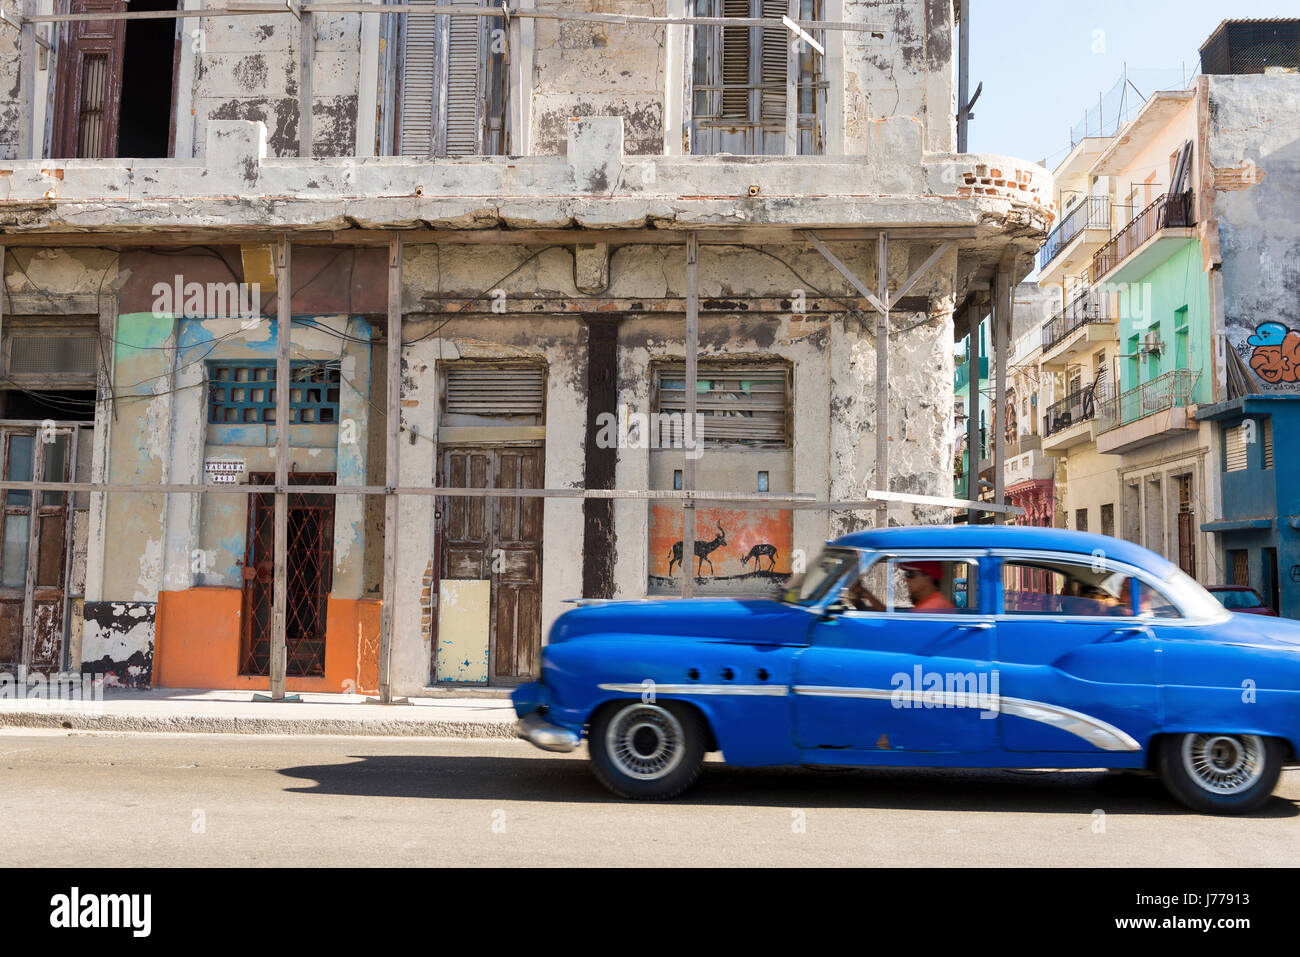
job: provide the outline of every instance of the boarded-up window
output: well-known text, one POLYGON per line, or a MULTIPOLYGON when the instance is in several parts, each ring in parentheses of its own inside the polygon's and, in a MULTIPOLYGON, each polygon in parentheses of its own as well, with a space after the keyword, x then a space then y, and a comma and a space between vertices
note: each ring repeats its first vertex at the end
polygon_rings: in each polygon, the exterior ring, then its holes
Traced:
POLYGON ((445 391, 443 411, 448 415, 464 415, 509 418, 525 416, 541 417, 544 407, 544 369, 539 366, 507 367, 448 363, 445 367, 445 391))
MULTIPOLYGON (((731 445, 776 448, 787 447, 789 443, 789 368, 781 365, 722 364, 700 363, 697 375, 696 406, 705 447, 714 447, 731 445)), ((682 415, 686 411, 685 364, 667 364, 655 369, 655 412, 661 415, 682 415)))
MULTIPOLYGON (((505 153, 506 31, 502 18, 461 15, 422 15, 411 12, 405 16, 401 36, 402 59, 397 154, 405 156, 452 156, 497 155, 505 153)), ((410 0, 413 7, 455 6, 482 7, 482 0, 410 0)))
POLYGON ((1225 472, 1231 472, 1245 470, 1248 464, 1247 453, 1247 447, 1243 428, 1238 426, 1224 428, 1225 472))
MULTIPOLYGON (((792 72, 795 84, 797 153, 805 155, 822 154, 827 91, 822 55, 782 26, 695 26, 694 31, 694 60, 691 105, 692 122, 691 151, 696 154, 730 153, 779 155, 786 153, 787 97, 792 72), (790 43, 796 46, 794 65, 790 60, 790 43)), ((822 19, 822 0, 695 0, 697 16, 777 20, 784 16, 806 21, 822 19)), ((823 43, 822 30, 810 34, 823 43)))

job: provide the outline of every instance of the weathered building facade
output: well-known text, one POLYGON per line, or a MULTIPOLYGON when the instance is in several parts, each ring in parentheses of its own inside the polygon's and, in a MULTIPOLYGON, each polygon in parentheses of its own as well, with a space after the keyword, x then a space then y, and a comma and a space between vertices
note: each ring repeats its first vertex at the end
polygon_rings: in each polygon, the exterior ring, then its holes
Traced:
MULTIPOLYGON (((957 28, 952 0, 522 3, 508 19, 476 3, 454 16, 308 5, 301 14, 45 21, 49 0, 3 1, 25 26, 0 32, 5 94, 0 242, 4 248, 4 550, 0 663, 92 668, 125 685, 265 688, 282 627, 288 690, 421 692, 439 683, 511 684, 534 674, 545 630, 572 598, 755 593, 786 577, 829 536, 880 520, 878 492, 951 497, 953 314, 990 307, 1009 328, 1011 293, 1055 215, 1050 176, 1033 163, 956 151, 957 28), (166 123, 148 110, 130 51, 166 40, 166 123), (88 487, 39 491, 20 484, 33 478, 88 487), (810 28, 803 39, 779 23, 785 14, 810 28), (168 24, 161 41, 141 24, 168 24)), ((896 501, 892 522, 936 521, 951 513, 930 503, 896 501)), ((73 11, 124 12, 115 0, 75 0, 73 11)))

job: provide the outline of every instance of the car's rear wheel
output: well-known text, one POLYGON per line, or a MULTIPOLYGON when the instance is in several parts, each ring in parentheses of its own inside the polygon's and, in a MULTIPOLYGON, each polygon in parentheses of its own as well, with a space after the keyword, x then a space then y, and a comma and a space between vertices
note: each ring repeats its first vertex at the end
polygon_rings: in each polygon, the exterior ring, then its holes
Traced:
POLYGON ((1256 809, 1268 800, 1277 782, 1285 757, 1285 748, 1279 739, 1250 734, 1191 733, 1168 736, 1162 739, 1158 761, 1161 778, 1167 789, 1178 801, 1195 810, 1212 813, 1241 813, 1256 809))
POLYGON ((703 721, 694 709, 674 702, 654 703, 619 701, 604 706, 591 721, 588 742, 593 771, 602 784, 620 796, 637 799, 666 799, 679 795, 693 784, 701 772, 707 737, 703 721))

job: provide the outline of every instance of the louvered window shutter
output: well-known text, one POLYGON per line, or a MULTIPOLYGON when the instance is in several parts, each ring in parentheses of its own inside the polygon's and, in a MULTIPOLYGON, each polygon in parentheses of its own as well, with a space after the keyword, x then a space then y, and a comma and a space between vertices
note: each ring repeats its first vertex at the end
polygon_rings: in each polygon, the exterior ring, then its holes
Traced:
MULTIPOLYGON (((706 445, 712 447, 723 445, 784 446, 788 441, 788 372, 784 366, 744 366, 710 367, 701 365, 698 374, 697 411, 702 417, 702 433, 706 445)), ((658 413, 677 414, 685 413, 685 365, 667 365, 658 370, 657 409, 658 413)))
POLYGON ((1273 448, 1273 432, 1271 422, 1271 417, 1264 419, 1263 434, 1264 432, 1264 460, 1263 469, 1271 469, 1274 467, 1273 448))
POLYGON ((540 367, 506 368, 469 366, 458 368, 454 364, 447 367, 445 413, 501 417, 542 415, 544 399, 544 370, 540 367))
POLYGON ((1237 425, 1224 430, 1225 454, 1225 471, 1230 472, 1243 470, 1247 469, 1247 448, 1244 440, 1243 429, 1237 425))
MULTIPOLYGON (((408 15, 404 19, 400 122, 398 155, 422 157, 430 155, 433 150, 435 83, 437 60, 436 25, 439 17, 408 15)), ((432 7, 441 0, 407 0, 413 7, 432 7)))
MULTIPOLYGON (((788 70, 787 29, 783 27, 768 28, 764 26, 761 30, 761 60, 758 80, 761 93, 761 119, 764 132, 774 126, 779 127, 783 145, 786 109, 787 75, 788 70)), ((756 15, 766 19, 777 19, 788 14, 788 0, 762 0, 760 10, 756 15)))
MULTIPOLYGON (((743 120, 750 119, 750 88, 751 84, 750 43, 751 29, 747 26, 723 26, 722 31, 722 117, 743 120)), ((750 14, 750 0, 724 0, 722 16, 730 18, 747 18, 750 14)))
MULTIPOLYGON (((441 154, 449 156, 472 156, 480 153, 481 93, 480 39, 483 34, 483 21, 480 17, 448 16, 445 93, 442 104, 444 121, 441 154)), ((479 7, 479 0, 451 0, 455 6, 479 7)))

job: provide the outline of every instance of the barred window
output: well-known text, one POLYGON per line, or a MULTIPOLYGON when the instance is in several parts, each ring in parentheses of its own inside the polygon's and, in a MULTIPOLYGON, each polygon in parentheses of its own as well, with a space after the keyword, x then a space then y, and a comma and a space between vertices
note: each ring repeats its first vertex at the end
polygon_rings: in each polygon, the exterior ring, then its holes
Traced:
MULTIPOLYGON (((276 363, 272 360, 211 361, 206 362, 208 374, 209 408, 208 422, 215 424, 253 424, 274 423, 276 410, 276 363)), ((341 375, 338 361, 299 360, 291 363, 290 422, 294 424, 333 424, 338 423, 341 375)))
MULTIPOLYGON (((734 446, 780 448, 789 447, 789 367, 782 365, 720 364, 701 362, 698 367, 696 404, 705 447, 734 446)), ((686 410, 685 364, 666 364, 655 370, 655 412, 661 415, 682 415, 686 410)))

